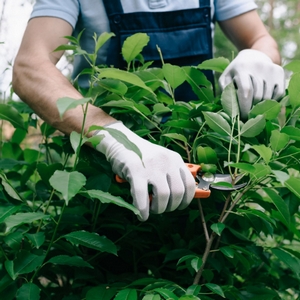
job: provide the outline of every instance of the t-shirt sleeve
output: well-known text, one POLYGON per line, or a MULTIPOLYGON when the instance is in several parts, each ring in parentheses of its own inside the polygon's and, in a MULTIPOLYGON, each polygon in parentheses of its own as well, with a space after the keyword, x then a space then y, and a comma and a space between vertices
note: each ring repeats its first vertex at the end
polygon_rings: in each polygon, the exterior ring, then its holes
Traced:
POLYGON ((79 0, 37 0, 33 8, 30 18, 43 17, 56 17, 64 20, 71 24, 74 29, 78 19, 79 11, 79 0))
POLYGON ((257 9, 257 6, 253 0, 229 0, 231 1, 225 0, 215 0, 215 15, 216 21, 223 21, 237 16, 252 10, 257 9))

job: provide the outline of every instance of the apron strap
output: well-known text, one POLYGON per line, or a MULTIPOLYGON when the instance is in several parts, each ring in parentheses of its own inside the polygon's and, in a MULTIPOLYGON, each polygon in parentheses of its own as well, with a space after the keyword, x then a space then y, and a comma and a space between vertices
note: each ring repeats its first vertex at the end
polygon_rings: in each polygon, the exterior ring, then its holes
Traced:
POLYGON ((209 0, 199 0, 199 3, 200 7, 210 7, 211 5, 211 1, 209 0))
POLYGON ((109 16, 115 14, 122 14, 124 13, 122 5, 120 0, 103 0, 104 5, 106 10, 107 15, 109 16))

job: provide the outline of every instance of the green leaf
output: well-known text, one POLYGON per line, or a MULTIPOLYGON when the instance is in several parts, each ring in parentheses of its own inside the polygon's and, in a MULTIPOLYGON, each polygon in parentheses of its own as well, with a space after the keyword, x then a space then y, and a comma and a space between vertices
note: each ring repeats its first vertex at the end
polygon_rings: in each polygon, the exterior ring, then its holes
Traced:
POLYGON ((262 164, 257 164, 253 165, 253 166, 255 170, 254 172, 251 172, 251 176, 252 175, 257 179, 259 179, 269 175, 271 172, 271 171, 270 167, 262 164))
POLYGON ((216 234, 220 236, 222 232, 225 228, 225 224, 221 223, 214 223, 216 224, 212 224, 210 227, 216 234))
POLYGON ((272 150, 268 147, 267 147, 264 145, 255 145, 251 147, 258 153, 260 157, 262 157, 266 164, 268 164, 270 161, 272 157, 272 150))
POLYGON ((59 112, 60 117, 61 119, 67 110, 73 109, 80 105, 83 105, 87 103, 92 101, 92 99, 91 98, 75 99, 68 97, 64 97, 58 99, 56 104, 59 112))
POLYGON ((167 299, 178 300, 178 297, 171 291, 167 289, 163 288, 156 288, 151 291, 154 292, 155 292, 164 297, 164 299, 167 299))
POLYGON ((97 84, 107 90, 118 95, 125 95, 128 90, 128 88, 126 84, 125 84, 121 81, 108 78, 107 79, 103 79, 98 81, 97 84))
POLYGON ((185 296, 181 296, 178 300, 201 300, 201 299, 193 295, 183 295, 185 296))
POLYGON ((231 134, 231 130, 230 126, 226 120, 220 115, 216 113, 210 112, 203 112, 205 119, 209 127, 214 131, 222 135, 230 136, 231 134))
POLYGON ((154 92, 147 86, 145 84, 138 76, 132 73, 114 68, 110 68, 106 69, 100 69, 100 74, 97 76, 100 78, 109 78, 118 79, 122 81, 126 82, 135 86, 137 86, 148 91, 152 94, 154 94, 154 92))
POLYGON ((201 267, 203 263, 202 259, 199 257, 195 257, 197 258, 193 258, 191 261, 191 264, 192 268, 196 271, 194 272, 198 272, 201 267))
POLYGON ((126 135, 120 131, 116 129, 104 127, 96 126, 91 126, 89 129, 89 131, 98 130, 105 130, 108 132, 126 148, 136 153, 140 158, 142 161, 142 154, 138 147, 128 139, 126 135))
POLYGON ((112 33, 104 32, 98 37, 98 39, 96 41, 95 53, 97 53, 102 46, 110 39, 115 36, 115 34, 111 32, 112 33))
POLYGON ((289 100, 293 108, 296 108, 300 106, 300 89, 299 85, 300 79, 300 73, 294 73, 291 77, 288 88, 289 100))
POLYGON ((230 258, 234 258, 234 250, 228 246, 223 246, 225 247, 221 247, 219 250, 226 256, 230 258))
POLYGON ((186 74, 182 68, 178 66, 167 63, 168 64, 164 64, 162 69, 165 78, 172 88, 175 89, 183 83, 186 79, 186 74))
POLYGON ((272 253, 282 262, 285 264, 297 275, 298 279, 300 279, 300 260, 296 257, 292 255, 284 250, 279 248, 274 248, 276 249, 272 249, 272 253))
POLYGON ((21 209, 21 206, 19 206, 7 204, 8 205, 1 205, 0 208, 0 223, 2 223, 6 218, 15 213, 21 209))
POLYGON ((300 72, 300 60, 294 60, 292 61, 286 65, 285 64, 284 69, 289 70, 296 73, 296 72, 300 72))
POLYGON ((126 38, 126 39, 123 44, 121 52, 125 60, 128 64, 134 60, 142 51, 144 47, 148 44, 150 39, 148 35, 145 33, 136 33, 126 38))
POLYGON ((290 138, 291 139, 296 141, 300 141, 300 129, 296 127, 292 126, 287 126, 283 128, 282 127, 281 133, 287 134, 290 138))
POLYGON ((8 231, 17 226, 24 224, 30 224, 34 222, 35 221, 47 218, 49 218, 49 216, 42 213, 34 212, 31 213, 29 212, 25 213, 18 213, 14 215, 12 215, 5 219, 4 221, 6 225, 6 231, 8 231))
POLYGON ((16 299, 19 300, 39 300, 40 298, 40 290, 38 286, 32 283, 25 283, 27 284, 23 284, 18 290, 16 295, 16 299))
POLYGON ((221 98, 221 103, 225 113, 233 119, 234 118, 239 115, 239 107, 235 88, 233 82, 232 82, 228 85, 227 85, 222 93, 221 98))
POLYGON ((170 108, 166 106, 162 103, 156 103, 153 107, 153 113, 158 115, 165 114, 171 112, 170 108))
POLYGON ((61 171, 58 170, 54 172, 49 181, 52 187, 61 193, 67 205, 70 200, 76 195, 85 184, 86 183, 86 179, 84 175, 76 171, 73 172, 61 171))
POLYGON ((284 185, 295 195, 300 199, 300 179, 291 176, 289 179, 284 182, 284 185))
POLYGON ((219 58, 215 58, 206 60, 200 64, 198 66, 199 69, 206 70, 212 70, 218 72, 223 73, 227 66, 228 66, 230 62, 227 58, 221 57, 217 57, 219 58))
POLYGON ((154 294, 147 294, 149 295, 145 295, 142 299, 143 300, 161 300, 161 299, 160 295, 154 294))
POLYGON ((98 199, 100 202, 105 203, 111 203, 118 206, 123 207, 131 211, 135 214, 139 216, 140 216, 140 213, 138 209, 134 206, 130 204, 125 201, 120 197, 118 197, 114 196, 109 193, 104 192, 100 190, 90 190, 79 193, 82 195, 93 199, 98 199))
POLYGON ((78 256, 59 255, 54 257, 53 257, 46 263, 49 263, 61 265, 65 265, 77 267, 83 267, 94 268, 91 265, 83 260, 82 257, 78 256))
POLYGON ((181 141, 185 144, 187 144, 187 140, 185 136, 181 134, 175 133, 165 133, 167 134, 162 134, 162 136, 165 136, 171 139, 173 139, 181 141))
POLYGON ((251 165, 253 164, 243 163, 232 163, 228 164, 228 166, 236 168, 243 171, 247 173, 254 173, 256 171, 255 166, 251 165))
POLYGON ((41 266, 44 260, 45 256, 39 256, 26 251, 22 251, 14 261, 8 261, 10 260, 5 261, 5 267, 8 273, 14 281, 19 275, 33 272, 36 268, 41 266))
POLYGON ((18 232, 14 232, 4 237, 4 242, 11 248, 15 250, 19 250, 20 249, 23 237, 22 233, 18 232))
POLYGON ((198 146, 196 149, 197 160, 199 163, 210 164, 215 164, 218 162, 218 158, 215 150, 210 147, 206 147, 198 146))
POLYGON ((182 257, 178 260, 177 265, 179 265, 179 264, 188 260, 191 260, 195 258, 200 258, 196 255, 192 254, 188 255, 186 255, 182 257))
POLYGON ((266 123, 265 119, 263 115, 258 115, 257 117, 250 119, 242 126, 241 130, 240 135, 244 137, 254 137, 261 133, 264 129, 266 125, 266 123))
POLYGON ((5 120, 11 123, 14 127, 14 128, 18 128, 25 129, 24 121, 22 117, 15 108, 10 105, 0 103, 0 119, 5 120))
POLYGON ((281 150, 286 147, 290 140, 288 135, 284 133, 282 133, 277 130, 273 130, 271 133, 270 141, 271 147, 274 151, 278 151, 281 150))
POLYGON ((269 188, 263 188, 264 192, 269 196, 269 200, 275 205, 278 211, 281 215, 283 218, 285 222, 285 225, 289 226, 290 222, 290 216, 289 209, 286 203, 285 202, 273 189, 269 188))
POLYGON ((76 154, 78 150, 81 146, 83 144, 88 140, 86 137, 82 137, 82 140, 81 138, 81 134, 78 133, 73 131, 72 133, 71 131, 70 137, 70 141, 73 149, 76 154))
POLYGON ((218 285, 212 283, 208 283, 204 285, 214 293, 224 298, 225 298, 224 292, 223 292, 222 288, 218 285))
POLYGON ((115 300, 135 300, 139 299, 137 297, 137 291, 134 289, 125 289, 118 292, 118 293, 114 299, 115 300))
POLYGON ((189 286, 186 291, 186 295, 184 296, 193 295, 198 295, 201 289, 201 286, 199 285, 194 284, 194 285, 189 286))
POLYGON ((118 107, 129 110, 130 111, 134 111, 140 114, 142 114, 147 115, 145 116, 151 115, 151 111, 145 105, 141 104, 137 104, 131 101, 125 100, 112 100, 102 105, 101 107, 118 107))
POLYGON ((11 184, 10 182, 5 175, 0 173, 0 175, 1 183, 4 189, 8 195, 14 199, 19 201, 23 201, 22 199, 16 190, 11 184))
POLYGON ((271 100, 267 99, 267 100, 262 101, 255 105, 251 110, 249 114, 250 117, 252 118, 259 115, 263 115, 264 116, 266 120, 271 120, 276 119, 281 110, 281 105, 275 100, 271 100))
POLYGON ((31 234, 26 233, 25 235, 32 243, 38 250, 40 246, 44 243, 45 239, 45 233, 43 232, 37 232, 39 233, 31 234))
POLYGON ((102 286, 95 287, 90 289, 87 293, 85 299, 88 300, 111 300, 114 295, 115 295, 116 291, 116 289, 115 288, 111 288, 107 286, 102 285, 102 286))
POLYGON ((108 239, 104 236, 99 236, 98 234, 85 231, 76 231, 63 236, 61 236, 67 239, 69 241, 76 245, 80 245, 84 246, 88 248, 94 249, 101 252, 106 252, 111 253, 115 255, 117 255, 117 249, 115 245, 112 241, 108 239))

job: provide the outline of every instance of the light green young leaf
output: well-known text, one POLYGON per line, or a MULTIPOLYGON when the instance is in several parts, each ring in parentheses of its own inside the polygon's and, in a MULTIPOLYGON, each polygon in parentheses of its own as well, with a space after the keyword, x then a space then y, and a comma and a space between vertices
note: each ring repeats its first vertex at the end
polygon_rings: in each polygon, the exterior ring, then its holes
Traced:
POLYGON ((279 151, 286 147, 290 140, 288 135, 284 133, 279 132, 279 130, 273 130, 271 133, 270 141, 271 147, 273 150, 274 151, 279 151))
POLYGON ((249 114, 251 118, 256 117, 254 116, 262 115, 264 116, 266 120, 271 120, 276 119, 281 110, 281 105, 275 100, 271 100, 267 99, 267 100, 262 101, 255 105, 251 110, 249 114))
POLYGON ((42 213, 36 212, 28 212, 24 213, 18 213, 14 215, 12 215, 5 219, 4 221, 6 225, 6 232, 17 226, 24 224, 30 224, 34 222, 35 221, 47 218, 49 218, 49 216, 42 213))
POLYGON ((142 51, 144 47, 148 44, 150 39, 148 35, 145 33, 136 33, 126 38, 126 39, 123 44, 121 52, 125 60, 128 64, 134 60, 142 51))
POLYGON ((300 179, 291 176, 291 177, 284 182, 284 185, 295 195, 300 199, 300 179))
POLYGON ((88 248, 94 249, 101 252, 107 252, 112 254, 117 255, 117 249, 114 243, 110 240, 104 236, 99 236, 98 234, 85 231, 81 230, 83 231, 75 231, 61 237, 61 238, 65 238, 69 241, 76 245, 80 245, 84 246, 88 248))
POLYGON ((132 73, 118 69, 114 68, 108 68, 106 69, 100 69, 100 74, 97 76, 100 78, 107 78, 118 79, 125 82, 129 83, 135 86, 137 86, 148 91, 152 94, 154 94, 154 92, 147 86, 145 84, 138 76, 132 73))
POLYGON ((300 129, 296 127, 292 126, 287 126, 283 128, 282 127, 281 133, 283 133, 287 134, 290 138, 291 139, 296 141, 300 141, 300 129))
POLYGON ((175 133, 165 133, 167 134, 162 134, 162 136, 165 136, 171 139, 173 139, 181 141, 185 144, 187 144, 187 140, 185 136, 181 134, 175 133))
POLYGON ((272 249, 273 254, 282 262, 287 265, 290 269, 291 270, 297 275, 298 279, 300 279, 300 260, 296 257, 284 250, 279 248, 274 248, 276 249, 272 249))
POLYGON ((171 112, 170 108, 166 106, 162 103, 156 103, 153 107, 153 113, 158 115, 163 114, 167 114, 165 113, 171 112))
POLYGON ((256 167, 249 163, 231 163, 229 164, 228 165, 228 166, 236 168, 238 168, 238 169, 243 171, 247 173, 255 173, 256 169, 254 168, 256 167))
POLYGON ((110 39, 115 36, 115 34, 110 32, 111 33, 105 32, 103 32, 96 40, 95 52, 97 53, 102 46, 110 39))
POLYGON ((90 264, 82 259, 82 257, 78 256, 59 255, 53 257, 49 260, 46 262, 49 263, 61 265, 65 265, 77 267, 83 267, 94 268, 90 264))
POLYGON ((283 185, 285 185, 285 181, 287 181, 290 177, 290 175, 282 171, 274 170, 272 170, 272 172, 276 177, 277 181, 281 183, 283 185))
POLYGON ((214 223, 216 224, 212 224, 210 227, 216 234, 220 236, 222 232, 225 228, 225 224, 221 223, 214 223))
POLYGON ((89 191, 84 191, 80 193, 82 195, 93 199, 97 199, 102 203, 111 203, 118 206, 125 208, 132 211, 135 214, 139 216, 140 216, 140 213, 138 209, 132 205, 123 200, 121 197, 117 197, 112 195, 109 193, 104 192, 100 190, 87 190, 89 191))
POLYGON ((293 61, 284 66, 284 69, 294 72, 294 73, 299 72, 300 72, 300 60, 293 60, 293 61))
POLYGON ((61 193, 67 205, 70 200, 76 195, 85 184, 86 182, 86 177, 82 174, 76 171, 72 172, 62 171, 58 170, 54 172, 49 181, 52 187, 61 193))
POLYGON ((272 150, 268 147, 267 147, 264 145, 255 145, 251 147, 258 153, 260 157, 262 157, 266 164, 268 164, 270 162, 272 155, 272 150))
POLYGON ((175 89, 183 83, 186 79, 186 74, 182 68, 178 66, 167 63, 168 64, 164 64, 162 69, 163 71, 164 76, 167 81, 171 86, 174 90, 175 89))
POLYGON ((262 164, 256 164, 252 166, 255 168, 254 172, 251 172, 251 175, 257 179, 263 178, 264 177, 270 174, 271 172, 271 170, 269 166, 262 164))
POLYGON ((22 117, 15 108, 7 104, 4 104, 0 103, 0 118, 1 120, 5 120, 11 123, 14 127, 15 128, 20 128, 25 130, 25 128, 24 121, 22 117))
POLYGON ((122 290, 119 292, 118 293, 114 299, 115 300, 137 300, 137 291, 134 289, 128 289, 130 288, 122 290))
POLYGON ((226 120, 220 115, 216 113, 210 112, 203 112, 205 119, 209 127, 214 131, 222 135, 230 136, 231 134, 231 130, 230 126, 226 120))
POLYGON ((273 189, 269 188, 263 188, 264 192, 270 197, 268 197, 271 202, 275 205, 278 211, 281 215, 283 218, 285 222, 285 225, 289 226, 290 222, 290 214, 289 209, 287 205, 284 200, 280 197, 280 195, 276 193, 273 189))
POLYGON ((40 288, 36 285, 32 283, 25 283, 19 288, 16 294, 16 300, 39 300, 40 298, 40 288))
POLYGON ((40 246, 44 243, 45 239, 45 233, 43 232, 37 232, 39 233, 30 234, 26 233, 25 235, 32 243, 38 250, 40 246))
POLYGON ((221 103, 224 110, 227 115, 231 117, 231 119, 235 118, 239 113, 239 107, 236 92, 236 90, 233 83, 229 83, 231 84, 227 85, 222 93, 221 98, 221 103))
POLYGON ((70 137, 70 141, 73 149, 76 154, 78 150, 88 139, 85 137, 84 136, 81 140, 81 134, 78 133, 73 131, 72 133, 71 131, 70 137))
POLYGON ((254 137, 261 133, 264 129, 266 125, 266 123, 265 119, 263 115, 258 115, 257 117, 250 119, 242 126, 241 130, 240 135, 244 137, 254 137))
POLYGON ((212 283, 208 283, 204 285, 214 293, 221 296, 221 297, 225 298, 224 292, 223 292, 222 288, 218 285, 212 283))
POLYGON ((300 80, 300 73, 294 73, 291 77, 288 88, 289 100, 293 108, 296 108, 300 106, 300 88, 299 84, 300 80))
POLYGON ((210 147, 206 146, 205 147, 201 146, 198 146, 196 149, 197 160, 199 163, 210 164, 216 164, 218 161, 218 159, 216 151, 210 147))
POLYGON ((63 97, 58 99, 56 104, 59 112, 60 118, 62 118, 65 112, 71 109, 73 109, 80 105, 83 105, 87 103, 92 101, 92 99, 90 98, 84 98, 79 100, 67 97, 63 97))
POLYGON ((230 62, 227 58, 221 57, 217 57, 219 58, 215 58, 206 60, 200 64, 198 66, 199 69, 204 70, 211 70, 222 73, 226 68, 229 64, 230 62))

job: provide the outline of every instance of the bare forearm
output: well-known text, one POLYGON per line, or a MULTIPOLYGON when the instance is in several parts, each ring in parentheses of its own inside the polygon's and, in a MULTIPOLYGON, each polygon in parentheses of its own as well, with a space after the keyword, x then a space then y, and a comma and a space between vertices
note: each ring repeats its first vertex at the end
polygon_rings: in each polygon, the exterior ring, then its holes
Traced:
MULTIPOLYGON (((14 68, 13 79, 13 87, 17 95, 25 102, 44 120, 51 125, 64 133, 69 134, 73 131, 80 132, 82 127, 83 119, 83 111, 81 106, 80 106, 65 113, 63 119, 60 118, 56 104, 56 102, 59 98, 66 97, 77 99, 81 99, 83 97, 60 72, 50 61, 39 62, 35 59, 31 62, 21 57, 16 60, 14 68)), ((92 125, 97 125, 102 126, 115 120, 114 119, 95 106, 89 105, 87 115, 85 126, 85 131, 92 125)))

